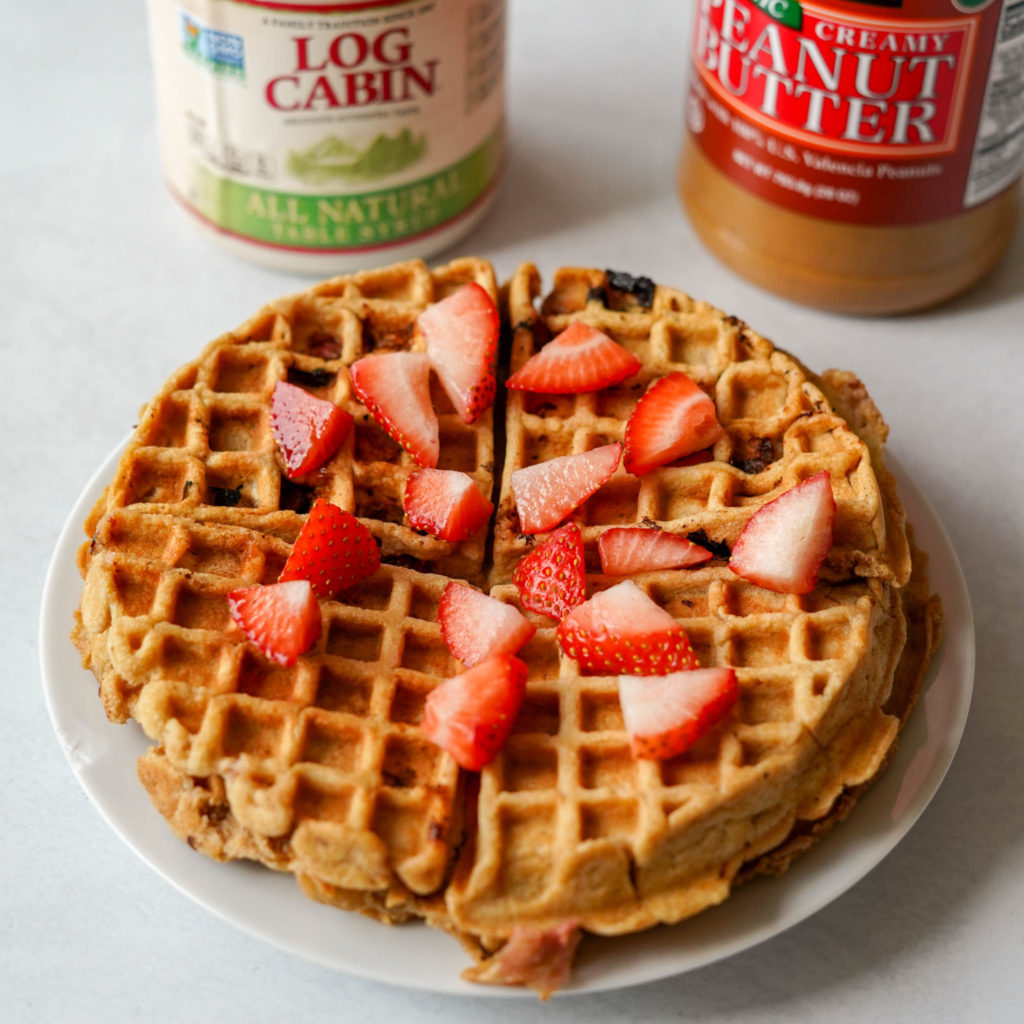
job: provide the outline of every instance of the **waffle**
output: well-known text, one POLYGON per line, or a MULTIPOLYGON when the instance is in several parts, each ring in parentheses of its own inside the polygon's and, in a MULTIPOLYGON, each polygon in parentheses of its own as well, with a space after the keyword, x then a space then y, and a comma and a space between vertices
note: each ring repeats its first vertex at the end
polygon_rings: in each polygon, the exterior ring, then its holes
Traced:
MULTIPOLYGON (((531 668, 528 700, 501 755, 480 773, 472 846, 448 890, 448 906, 456 925, 491 942, 508 934, 509 921, 544 927, 571 918, 591 932, 616 934, 682 918, 723 900, 740 865, 779 845, 798 821, 824 817, 839 793, 872 777, 895 736, 898 721, 882 712, 905 638, 905 623, 895 587, 875 579, 819 588, 809 598, 773 594, 738 579, 724 566, 689 572, 643 574, 635 581, 686 629, 702 666, 735 666, 742 697, 736 715, 684 754, 666 761, 637 761, 632 757, 619 706, 616 676, 583 676, 558 647, 553 626, 541 627, 521 656, 531 668)), ((617 581, 595 577, 587 590, 593 593, 617 581)), ((493 595, 515 599, 505 586, 493 595)))
MULTIPOLYGON (((540 276, 533 264, 522 265, 505 288, 512 337, 510 368, 512 373, 573 320, 583 320, 607 334, 640 360, 642 369, 618 386, 578 395, 552 395, 508 390, 505 446, 491 582, 504 582, 534 541, 521 533, 510 482, 513 472, 526 466, 623 440, 629 414, 650 383, 674 371, 683 371, 713 396, 724 432, 708 462, 663 467, 637 478, 623 468, 573 515, 583 532, 588 568, 597 569, 596 538, 608 527, 653 523, 706 544, 730 548, 755 510, 817 471, 830 470, 837 504, 835 540, 824 567, 824 578, 840 579, 849 574, 889 579, 902 586, 910 576, 910 558, 903 515, 882 462, 873 460, 868 444, 834 409, 823 386, 800 363, 737 320, 674 289, 645 282, 629 291, 614 288, 615 277, 594 269, 564 268, 556 273, 551 293, 540 299, 540 276)), ((865 431, 877 434, 884 426, 864 395, 852 398, 865 431)))
POLYGON ((88 519, 79 563, 85 583, 73 635, 111 721, 136 720, 155 745, 138 763, 139 778, 176 834, 216 860, 250 859, 293 874, 310 897, 392 923, 418 918, 455 935, 482 964, 466 976, 502 981, 499 951, 518 925, 545 930, 572 921, 587 931, 613 935, 683 919, 725 899, 734 884, 757 872, 778 872, 844 814, 888 759, 938 640, 941 616, 883 458, 885 424, 857 378, 835 370, 816 376, 736 319, 652 282, 584 268, 559 270, 546 297, 535 266, 521 266, 499 294, 507 330, 500 379, 577 317, 595 325, 640 358, 642 371, 622 384, 589 395, 555 396, 500 390, 497 408, 466 427, 435 381, 443 467, 464 470, 497 502, 493 527, 458 545, 434 540, 404 523, 400 503, 412 462, 354 399, 347 367, 372 350, 422 347, 413 325, 419 311, 469 280, 499 295, 489 265, 466 258, 431 271, 419 261, 334 279, 270 305, 176 373, 147 407, 112 479, 88 519), (686 629, 701 665, 735 667, 742 697, 727 721, 681 756, 656 763, 632 760, 613 677, 587 675, 559 649, 553 620, 527 612, 539 629, 519 655, 529 668, 526 699, 504 750, 481 773, 467 773, 419 732, 426 695, 458 670, 437 625, 438 600, 452 577, 519 605, 511 570, 538 539, 521 534, 510 484, 515 469, 621 439, 629 413, 650 381, 681 369, 714 396, 724 433, 704 463, 668 465, 636 479, 620 468, 574 515, 584 534, 590 595, 619 581, 600 575, 595 541, 607 527, 651 523, 706 544, 717 556, 699 569, 636 575, 634 581, 686 629), (321 605, 323 633, 312 649, 288 669, 268 661, 231 626, 226 595, 239 586, 275 582, 316 496, 356 514, 381 545, 382 565, 374 575, 321 605), (835 540, 814 591, 802 596, 775 594, 738 578, 725 566, 726 553, 755 509, 823 468, 830 472, 837 504, 835 540), (296 482, 287 479, 269 427, 269 393, 286 378, 348 409, 356 428, 325 467, 296 482))
MULTIPOLYGON (((465 282, 476 281, 497 297, 492 268, 477 260, 458 260, 431 273, 419 262, 338 278, 267 307, 239 329, 212 342, 196 361, 177 371, 144 410, 138 427, 86 526, 91 538, 78 557, 86 583, 73 639, 97 677, 106 713, 113 722, 136 717, 175 770, 214 789, 224 786, 252 854, 269 865, 376 892, 430 893, 443 882, 458 824, 459 775, 455 763, 421 737, 415 723, 433 681, 456 670, 435 622, 437 601, 448 578, 407 567, 413 565, 473 579, 483 571, 484 537, 453 544, 437 541, 403 524, 401 499, 413 463, 353 398, 347 366, 370 351, 415 346, 414 321, 420 311, 465 282), (357 516, 378 540, 385 564, 374 577, 323 606, 323 635, 315 650, 290 669, 267 662, 230 623, 225 595, 236 587, 276 581, 311 503, 322 496, 357 516), (354 429, 338 453, 320 469, 294 482, 286 477, 269 425, 269 398, 276 380, 289 379, 342 406, 354 416, 354 429)), ((490 412, 467 428, 435 386, 443 452, 439 465, 469 472, 485 494, 492 489, 493 435, 490 412)), ((168 789, 149 761, 143 777, 155 797, 168 789)))
MULTIPOLYGON (((403 523, 402 502, 407 477, 417 468, 408 454, 384 432, 354 396, 347 366, 371 352, 424 347, 414 334, 415 318, 424 308, 467 282, 477 281, 493 296, 498 295, 492 268, 482 261, 462 258, 432 272, 418 261, 332 279, 297 295, 271 303, 241 327, 213 341, 197 359, 176 372, 147 407, 110 485, 93 512, 88 531, 106 514, 122 509, 183 517, 293 536, 315 498, 322 497, 359 517, 379 541, 383 558, 404 557, 423 567, 471 579, 481 574, 485 549, 482 535, 457 545, 427 537, 403 523), (269 398, 278 380, 289 380, 340 406, 355 417, 354 428, 336 455, 319 469, 297 480, 288 480, 270 428, 269 398), (269 512, 282 513, 271 523, 262 518, 269 512)), ((439 468, 466 471, 484 493, 491 493, 494 460, 492 414, 487 412, 471 426, 463 424, 435 379, 431 395, 439 417, 441 452, 439 468)))

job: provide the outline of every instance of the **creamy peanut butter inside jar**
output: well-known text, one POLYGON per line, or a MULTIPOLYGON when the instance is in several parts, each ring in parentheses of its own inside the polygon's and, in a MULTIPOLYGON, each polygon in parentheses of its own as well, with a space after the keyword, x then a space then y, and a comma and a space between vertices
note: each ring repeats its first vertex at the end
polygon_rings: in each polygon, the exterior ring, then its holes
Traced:
POLYGON ((989 272, 1008 246, 1017 222, 1024 155, 1024 5, 1018 0, 845 0, 811 3, 794 0, 697 0, 685 137, 678 181, 682 201, 699 236, 721 260, 760 286, 808 305, 843 313, 886 314, 925 308, 963 291, 989 272))

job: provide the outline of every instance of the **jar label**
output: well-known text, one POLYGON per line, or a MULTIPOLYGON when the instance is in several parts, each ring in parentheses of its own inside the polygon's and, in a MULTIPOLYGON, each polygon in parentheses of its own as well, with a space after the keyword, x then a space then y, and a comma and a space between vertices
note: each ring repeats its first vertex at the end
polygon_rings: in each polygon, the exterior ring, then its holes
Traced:
POLYGON ((915 223, 960 212, 1013 183, 1024 164, 1024 6, 1011 0, 862 0, 825 5, 794 0, 699 0, 693 39, 694 73, 687 102, 688 128, 710 160, 735 182, 781 206, 827 219, 863 223, 915 223))
POLYGON ((247 241, 297 252, 348 253, 406 243, 448 226, 476 207, 495 186, 504 158, 504 0, 307 3, 207 0, 148 0, 164 169, 173 192, 195 213, 217 229, 247 241))

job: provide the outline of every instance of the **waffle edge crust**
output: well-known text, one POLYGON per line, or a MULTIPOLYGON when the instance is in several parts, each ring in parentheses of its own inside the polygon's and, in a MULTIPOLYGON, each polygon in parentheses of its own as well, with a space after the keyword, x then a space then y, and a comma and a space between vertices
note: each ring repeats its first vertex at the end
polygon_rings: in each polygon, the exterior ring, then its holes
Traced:
POLYGON ((247 858, 293 874, 312 898, 393 923, 419 918, 456 936, 479 962, 466 973, 472 980, 531 983, 546 995, 553 986, 501 961, 513 929, 544 935, 571 922, 583 932, 615 935, 681 920, 725 900, 733 886, 757 873, 778 873, 843 817, 890 757, 941 635, 941 611, 882 455, 887 427, 857 377, 839 370, 816 376, 740 321, 671 288, 597 269, 562 268, 545 294, 537 268, 525 263, 500 290, 489 263, 467 257, 433 269, 418 261, 337 277, 269 305, 174 374, 146 408, 112 478, 87 520, 78 562, 85 584, 72 635, 112 722, 137 721, 154 745, 138 764, 139 778, 176 834, 217 860, 247 858), (436 606, 449 579, 461 579, 519 607, 511 570, 538 539, 521 534, 510 482, 514 470, 622 439, 630 412, 650 382, 680 369, 712 396, 724 431, 707 461, 632 476, 622 468, 572 515, 584 534, 588 596, 620 581, 600 574, 596 540, 609 526, 654 525, 728 550, 756 509, 817 471, 828 470, 837 507, 833 544, 811 594, 776 594, 734 576, 720 555, 700 568, 638 574, 633 581, 684 626, 702 666, 734 667, 741 697, 727 720, 685 753, 664 762, 632 759, 613 677, 585 675, 557 646, 554 620, 527 612, 538 631, 519 655, 529 669, 525 702, 502 753, 479 773, 467 773, 419 732, 424 700, 433 687, 462 669, 442 640, 436 606), (417 314, 467 282, 478 282, 496 300, 504 322, 496 406, 466 426, 432 376, 441 440, 440 467, 465 471, 497 507, 491 524, 462 544, 444 543, 410 527, 401 510, 405 482, 417 466, 356 400, 347 368, 371 351, 422 350, 417 314), (374 575, 321 605, 322 636, 291 668, 269 662, 230 620, 226 596, 233 588, 276 581, 312 501, 319 496, 358 516, 379 544, 383 563, 374 575), (502 381, 575 319, 594 325, 637 357, 642 369, 620 385, 584 395, 543 395, 504 389, 502 381), (287 478, 269 426, 269 396, 278 380, 289 380, 351 412, 355 428, 327 464, 297 482, 287 478))

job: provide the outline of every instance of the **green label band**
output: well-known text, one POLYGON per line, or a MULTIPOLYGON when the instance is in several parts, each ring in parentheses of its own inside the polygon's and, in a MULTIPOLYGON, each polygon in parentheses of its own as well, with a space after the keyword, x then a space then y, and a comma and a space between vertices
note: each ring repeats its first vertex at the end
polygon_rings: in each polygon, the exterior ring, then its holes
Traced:
POLYGON ((195 190, 190 198, 197 211, 219 228, 254 241, 315 251, 365 247, 404 240, 439 227, 458 216, 486 191, 500 168, 502 148, 500 130, 460 161, 436 173, 401 186, 359 193, 318 195, 272 191, 220 176, 203 167, 196 167, 195 190))
POLYGON ((782 25, 799 31, 802 27, 803 19, 803 13, 799 0, 752 0, 752 2, 768 16, 782 25))

